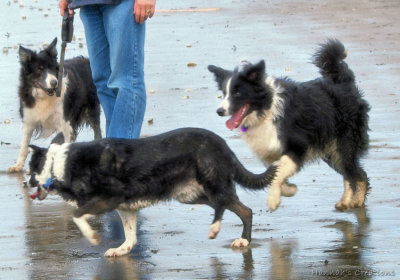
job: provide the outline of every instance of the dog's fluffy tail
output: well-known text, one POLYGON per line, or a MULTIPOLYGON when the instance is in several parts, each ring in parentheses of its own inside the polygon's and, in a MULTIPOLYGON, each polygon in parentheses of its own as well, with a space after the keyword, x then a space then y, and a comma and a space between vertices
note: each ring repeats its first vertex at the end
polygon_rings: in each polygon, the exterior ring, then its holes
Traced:
POLYGON ((235 156, 234 163, 233 177, 235 182, 246 188, 254 190, 258 190, 263 189, 269 186, 274 178, 275 174, 277 170, 277 167, 273 165, 269 167, 266 171, 260 174, 255 174, 247 170, 235 156))
POLYGON ((320 45, 320 49, 315 53, 313 58, 313 62, 320 70, 321 75, 325 78, 329 78, 336 83, 354 82, 354 75, 352 71, 344 61, 347 56, 347 53, 344 46, 339 40, 335 39, 328 39, 326 43, 320 45))

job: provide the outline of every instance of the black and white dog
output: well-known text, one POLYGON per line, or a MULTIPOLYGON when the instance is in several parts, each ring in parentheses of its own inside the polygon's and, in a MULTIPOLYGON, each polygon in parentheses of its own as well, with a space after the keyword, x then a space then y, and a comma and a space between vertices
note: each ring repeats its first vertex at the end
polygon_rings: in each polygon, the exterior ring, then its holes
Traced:
POLYGON ((19 98, 20 100, 20 114, 22 118, 22 141, 19 156, 16 165, 9 168, 9 172, 20 172, 23 168, 28 152, 28 146, 33 135, 43 138, 47 138, 56 132, 62 132, 65 142, 69 142, 74 141, 80 128, 85 125, 90 125, 94 131, 95 138, 101 138, 100 119, 100 104, 97 97, 97 92, 92 78, 90 66, 88 59, 83 57, 78 57, 65 61, 64 70, 63 85, 58 85, 57 79, 59 66, 57 60, 57 49, 56 51, 57 38, 55 38, 51 44, 46 48, 38 53, 26 48, 20 46, 19 51, 19 57, 21 66, 20 73, 19 98), (61 97, 56 97, 54 94, 59 86, 61 86, 61 97))
POLYGON ((109 249, 104 256, 117 256, 128 254, 137 242, 136 231, 137 210, 164 201, 174 199, 183 203, 208 205, 215 209, 215 216, 208 235, 212 239, 219 233, 224 210, 228 209, 237 215, 243 222, 243 235, 232 243, 233 248, 248 246, 251 240, 252 214, 251 209, 242 204, 236 194, 234 181, 251 190, 265 189, 274 176, 275 169, 271 167, 262 174, 256 175, 246 170, 222 138, 207 130, 192 128, 182 128, 156 136, 132 140, 110 138, 78 143, 52 144, 49 149, 32 146, 33 152, 30 163, 31 176, 29 183, 31 187, 38 186, 38 191, 30 197, 44 199, 51 190, 62 196, 64 200, 76 203, 77 207, 73 219, 85 237, 93 244, 98 244, 98 235, 87 222, 88 217, 117 209, 121 217, 124 228, 126 240, 120 247, 109 249))
POLYGON ((360 164, 360 160, 367 152, 369 143, 368 128, 368 118, 369 104, 362 98, 362 94, 355 84, 355 76, 344 60, 347 54, 342 43, 334 39, 330 39, 314 54, 314 63, 320 70, 321 78, 305 82, 296 82, 287 78, 274 78, 265 74, 264 60, 254 65, 247 65, 240 71, 228 71, 212 65, 208 68, 214 75, 219 88, 224 94, 224 99, 217 111, 219 116, 232 116, 226 123, 229 129, 239 128, 242 136, 259 158, 267 164, 274 164, 278 168, 268 192, 267 204, 271 210, 277 209, 281 201, 281 195, 294 194, 297 190, 296 186, 288 183, 287 179, 301 169, 307 162, 321 158, 331 167, 344 177, 344 194, 335 207, 339 210, 363 206, 368 188, 367 176, 360 164))

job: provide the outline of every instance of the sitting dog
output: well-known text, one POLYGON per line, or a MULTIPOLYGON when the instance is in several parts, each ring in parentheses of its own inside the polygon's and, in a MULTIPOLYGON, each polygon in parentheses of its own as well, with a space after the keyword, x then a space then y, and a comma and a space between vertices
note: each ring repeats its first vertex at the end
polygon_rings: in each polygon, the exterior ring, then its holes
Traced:
POLYGON ((87 222, 88 217, 117 209, 122 220, 126 239, 120 247, 109 249, 104 256, 120 256, 129 253, 137 241, 136 233, 137 213, 139 209, 164 201, 174 199, 183 203, 208 205, 215 209, 215 216, 207 238, 215 238, 220 230, 222 218, 225 208, 236 214, 243 222, 243 235, 232 243, 233 247, 248 246, 251 240, 252 216, 251 209, 242 204, 236 194, 234 182, 253 190, 263 189, 270 183, 275 171, 273 167, 261 174, 256 175, 246 170, 222 138, 207 130, 192 128, 183 128, 155 136, 133 140, 110 138, 79 143, 52 144, 49 149, 32 146, 33 152, 30 163, 31 176, 29 182, 31 187, 37 186, 38 190, 31 198, 44 199, 52 191, 61 195, 64 200, 76 203, 73 220, 87 239, 93 244, 99 244, 98 235, 87 222))
POLYGON ((97 91, 93 81, 89 62, 87 58, 78 57, 65 61, 64 66, 65 77, 63 77, 63 85, 58 85, 57 79, 59 67, 57 60, 57 49, 56 51, 57 38, 55 38, 51 44, 46 48, 38 53, 26 48, 20 46, 19 51, 19 57, 21 66, 20 73, 19 98, 20 100, 20 113, 22 120, 22 141, 18 159, 16 165, 9 168, 9 172, 20 172, 23 168, 28 152, 28 146, 33 135, 43 138, 47 138, 57 132, 62 132, 65 143, 74 141, 80 128, 85 125, 90 125, 94 131, 94 135, 96 139, 101 138, 100 119, 100 104, 97 97, 97 91), (61 97, 56 97, 54 94, 59 86, 63 87, 61 89, 61 97))
POLYGON ((301 169, 307 162, 322 158, 327 164, 344 177, 344 192, 342 198, 336 205, 337 210, 363 206, 368 188, 367 176, 360 163, 360 159, 366 154, 369 145, 368 126, 368 118, 369 104, 362 98, 362 94, 355 84, 355 76, 344 60, 347 54, 341 42, 330 38, 314 55, 314 63, 320 70, 321 78, 305 82, 296 82, 288 78, 274 78, 265 74, 265 65, 264 60, 254 65, 247 65, 241 70, 230 71, 211 65, 208 68, 215 76, 219 89, 223 91, 224 99, 217 111, 219 116, 231 116, 226 125, 230 130, 239 128, 241 135, 262 161, 277 166, 277 171, 268 192, 267 204, 271 210, 276 210, 281 202, 281 194, 295 194, 297 186, 288 183, 287 179, 301 169))

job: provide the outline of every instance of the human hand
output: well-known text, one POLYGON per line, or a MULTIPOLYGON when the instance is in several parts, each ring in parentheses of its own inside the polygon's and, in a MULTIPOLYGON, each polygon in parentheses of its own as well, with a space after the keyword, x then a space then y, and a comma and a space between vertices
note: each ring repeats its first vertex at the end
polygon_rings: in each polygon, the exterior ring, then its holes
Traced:
MULTIPOLYGON (((69 2, 68 4, 67 0, 59 0, 60 15, 63 16, 64 16, 65 11, 68 7, 69 6, 69 2)), ((68 8, 69 13, 70 16, 74 15, 74 11, 69 9, 68 8)))
POLYGON ((154 15, 155 11, 155 4, 156 0, 134 0, 135 2, 134 6, 134 10, 133 12, 135 16, 135 21, 142 24, 143 22, 154 15))

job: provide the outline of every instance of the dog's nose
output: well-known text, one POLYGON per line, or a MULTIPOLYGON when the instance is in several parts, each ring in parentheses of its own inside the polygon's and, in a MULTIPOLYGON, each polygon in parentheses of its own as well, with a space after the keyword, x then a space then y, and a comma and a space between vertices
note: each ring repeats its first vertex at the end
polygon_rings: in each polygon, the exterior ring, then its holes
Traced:
POLYGON ((217 111, 216 111, 219 116, 224 116, 225 114, 225 109, 223 108, 218 108, 217 111))
POLYGON ((50 84, 52 88, 56 88, 58 84, 58 81, 56 80, 52 80, 51 79, 50 84))

